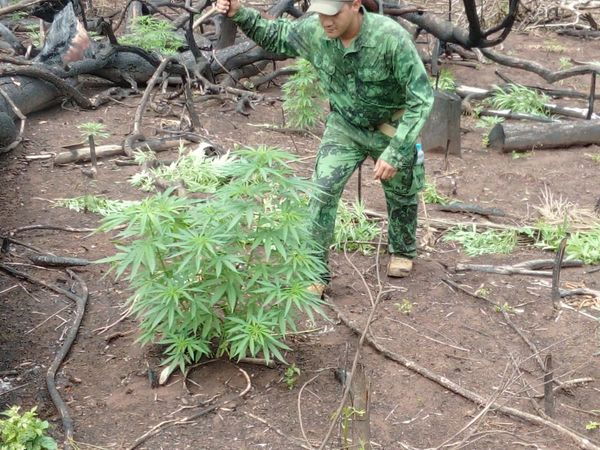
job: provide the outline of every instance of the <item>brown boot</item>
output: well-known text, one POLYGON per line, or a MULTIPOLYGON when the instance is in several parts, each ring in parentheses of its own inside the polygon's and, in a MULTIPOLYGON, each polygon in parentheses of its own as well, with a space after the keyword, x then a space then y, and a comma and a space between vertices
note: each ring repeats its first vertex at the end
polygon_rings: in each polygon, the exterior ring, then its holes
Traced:
POLYGON ((308 287, 308 291, 316 296, 321 299, 323 298, 325 289, 326 289, 326 284, 322 283, 315 283, 308 287))
POLYGON ((390 257, 387 269, 387 276, 392 277, 400 278, 408 276, 412 269, 413 264, 412 259, 392 254, 390 257))

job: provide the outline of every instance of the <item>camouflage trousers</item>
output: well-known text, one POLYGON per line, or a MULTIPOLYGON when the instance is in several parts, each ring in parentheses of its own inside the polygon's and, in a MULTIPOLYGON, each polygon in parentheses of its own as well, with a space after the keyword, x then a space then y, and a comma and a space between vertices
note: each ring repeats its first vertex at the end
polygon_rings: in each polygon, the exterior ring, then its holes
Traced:
MULTIPOLYGON (((309 206, 312 223, 312 234, 321 248, 324 261, 328 261, 328 250, 333 240, 337 209, 342 192, 350 176, 367 157, 377 159, 388 145, 390 138, 377 130, 358 128, 348 123, 333 111, 328 117, 327 124, 317 156, 313 179, 319 190, 311 200, 309 206)), ((416 257, 416 235, 418 202, 417 195, 424 185, 424 164, 416 164, 416 152, 414 163, 410 166, 399 170, 391 180, 381 181, 386 200, 388 216, 388 249, 390 253, 412 258, 416 257)))

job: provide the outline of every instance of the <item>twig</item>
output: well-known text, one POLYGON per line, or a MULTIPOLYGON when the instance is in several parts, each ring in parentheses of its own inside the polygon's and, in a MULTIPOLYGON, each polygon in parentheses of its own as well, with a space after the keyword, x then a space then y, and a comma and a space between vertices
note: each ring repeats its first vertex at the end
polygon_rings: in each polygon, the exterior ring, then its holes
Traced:
POLYGON ((33 5, 43 2, 45 0, 25 0, 5 7, 0 9, 0 17, 11 13, 17 11, 21 10, 33 5))
POLYGON ((91 331, 96 332, 99 335, 104 333, 124 320, 130 315, 133 309, 133 303, 117 320, 109 325, 102 327, 97 328, 91 331))
POLYGON ((550 417, 554 416, 555 405, 554 396, 553 381, 554 373, 552 365, 552 357, 551 353, 546 355, 545 362, 544 385, 544 406, 545 414, 550 417))
POLYGON ((266 420, 253 414, 248 412, 242 411, 243 414, 256 420, 262 423, 275 432, 289 441, 301 447, 301 448, 310 450, 313 448, 312 446, 308 447, 301 443, 298 438, 291 437, 287 435, 277 428, 272 425, 266 420))
MULTIPOLYGON (((23 247, 34 251, 41 254, 45 253, 44 251, 40 250, 40 249, 30 245, 14 239, 12 237, 6 236, 0 236, 0 239, 9 243, 12 243, 23 247)), ((4 247, 5 243, 3 241, 3 249, 4 247)))
POLYGON ((553 305, 554 310, 558 311, 560 307, 559 305, 561 296, 559 290, 560 271, 565 251, 568 238, 566 237, 561 240, 556 256, 554 267, 552 274, 552 280, 551 297, 553 305))
POLYGON ((31 329, 25 332, 25 334, 28 334, 32 332, 57 315, 63 311, 71 306, 72 305, 66 305, 66 306, 57 311, 48 317, 43 321, 31 329))
POLYGON ((161 62, 148 82, 145 90, 139 105, 136 111, 134 118, 133 135, 137 135, 140 134, 140 130, 142 118, 145 109, 151 93, 158 79, 169 63, 178 61, 172 57, 165 57, 161 62))
POLYGON ((303 390, 312 382, 322 374, 322 371, 317 374, 303 384, 298 393, 297 400, 297 406, 298 418, 302 435, 306 443, 311 447, 308 448, 314 448, 310 442, 306 434, 303 424, 301 404, 302 394, 303 390))
POLYGON ((90 232, 94 232, 97 230, 94 228, 74 228, 66 226, 60 226, 45 224, 41 224, 37 225, 30 225, 17 228, 12 230, 11 234, 13 235, 18 234, 25 231, 34 230, 50 230, 72 232, 79 233, 90 232))
POLYGON ((453 345, 436 339, 419 332, 416 328, 399 320, 388 317, 385 317, 389 320, 393 322, 398 323, 411 329, 416 332, 419 336, 436 343, 447 346, 460 351, 466 352, 470 352, 470 350, 465 348, 453 345))
POLYGON ((0 396, 4 395, 22 388, 25 387, 31 383, 25 383, 25 384, 14 387, 5 391, 0 392, 0 396))

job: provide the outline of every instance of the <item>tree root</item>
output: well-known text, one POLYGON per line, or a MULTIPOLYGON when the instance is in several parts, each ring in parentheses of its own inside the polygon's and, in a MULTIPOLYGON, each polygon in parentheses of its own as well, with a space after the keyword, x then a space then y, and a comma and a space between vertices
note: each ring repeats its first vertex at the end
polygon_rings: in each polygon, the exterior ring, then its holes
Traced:
MULTIPOLYGON (((468 400, 480 406, 485 407, 487 403, 485 398, 475 392, 471 391, 444 377, 436 374, 432 371, 401 355, 390 351, 381 345, 368 333, 365 340, 369 345, 385 357, 400 364, 406 368, 418 374, 468 400)), ((551 419, 545 419, 535 415, 513 408, 501 405, 494 401, 491 407, 494 410, 530 423, 552 429, 576 443, 581 449, 588 450, 600 450, 600 446, 594 443, 587 438, 551 419)), ((363 331, 351 322, 336 305, 331 302, 329 305, 336 313, 341 321, 356 334, 360 335, 363 331)))
POLYGON ((50 284, 22 272, 0 263, 0 269, 13 276, 24 279, 32 283, 39 284, 58 293, 64 295, 76 303, 76 313, 73 324, 66 335, 64 342, 47 371, 46 382, 49 394, 62 419, 63 428, 65 435, 64 449, 69 450, 71 447, 70 443, 73 439, 74 427, 66 405, 59 393, 56 387, 55 377, 57 372, 72 346, 76 338, 85 310, 89 294, 87 286, 83 279, 69 269, 67 271, 71 278, 78 283, 82 291, 80 295, 74 293, 50 284))

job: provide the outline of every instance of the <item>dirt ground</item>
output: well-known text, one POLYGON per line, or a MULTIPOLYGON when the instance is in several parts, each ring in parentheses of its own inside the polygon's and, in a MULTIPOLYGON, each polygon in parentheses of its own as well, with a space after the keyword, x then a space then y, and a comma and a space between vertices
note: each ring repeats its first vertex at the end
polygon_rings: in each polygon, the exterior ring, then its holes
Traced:
MULTIPOLYGON (((281 449, 308 448, 301 431, 313 445, 321 442, 343 391, 332 371, 350 365, 359 338, 328 308, 329 320, 320 319, 315 327, 303 322, 299 328, 308 332, 289 337, 290 353, 285 356, 302 371, 296 387, 289 389, 284 382, 284 365, 274 368, 212 360, 193 369, 186 384, 175 374, 166 387, 151 388, 147 369, 159 371, 160 349, 136 344, 136 321, 128 318, 102 333, 121 316, 129 286, 106 275, 107 266, 93 265, 77 270, 88 286, 91 295, 78 337, 56 380, 74 421, 76 442, 80 448, 126 449, 151 428, 164 421, 186 417, 241 392, 248 384, 240 368, 250 376, 249 394, 188 423, 166 427, 138 447, 145 449, 281 449)), ((600 409, 600 339, 598 332, 599 303, 579 310, 582 297, 564 299, 574 307, 553 315, 548 278, 456 272, 456 263, 511 264, 555 255, 522 245, 512 255, 469 258, 456 246, 440 239, 441 228, 430 246, 421 245, 413 274, 406 280, 389 280, 380 269, 385 289, 391 289, 380 304, 371 326, 372 338, 382 346, 489 400, 506 384, 497 402, 536 414, 523 383, 543 393, 543 373, 528 346, 493 307, 442 282, 446 278, 473 292, 484 289, 491 301, 512 306, 511 320, 544 355, 551 352, 558 381, 592 377, 595 381, 556 393, 556 421, 599 443, 600 430, 586 430, 586 424, 599 418, 590 411, 600 409), (398 308, 405 299, 414 306, 408 316, 398 308)), ((371 428, 373 449, 432 448, 447 442, 454 448, 485 449, 571 449, 579 446, 556 431, 492 411, 462 433, 455 435, 482 410, 475 404, 393 361, 369 346, 363 346, 361 361, 371 381, 371 428)), ((146 195, 130 186, 127 181, 139 168, 117 166, 112 159, 102 159, 96 181, 83 176, 79 165, 53 167, 49 161, 26 161, 25 156, 58 151, 61 146, 79 141, 76 124, 102 120, 112 134, 106 143, 120 143, 130 131, 139 96, 89 112, 57 107, 31 116, 27 123, 25 145, 0 158, 1 234, 25 225, 38 224, 91 228, 98 226, 98 216, 53 207, 51 200, 88 194, 117 199, 136 199, 146 195)), ((600 166, 588 156, 600 153, 599 147, 538 151, 518 160, 482 146, 482 132, 471 117, 463 117, 462 158, 451 156, 445 171, 443 154, 427 154, 427 178, 436 182, 440 192, 465 202, 504 209, 509 216, 489 219, 499 223, 520 223, 533 217, 544 187, 581 207, 592 208, 600 196, 600 166)), ((73 303, 62 296, 0 273, 0 411, 14 404, 29 408, 37 405, 40 415, 53 423, 52 434, 62 441, 61 420, 47 394, 44 375, 73 319, 73 303)), ((316 137, 276 133, 255 125, 281 123, 280 91, 273 86, 265 93, 276 102, 259 104, 247 119, 232 111, 231 105, 207 104, 199 116, 207 136, 222 146, 268 144, 294 152, 305 158, 297 173, 309 176, 318 144, 316 137)), ((541 62, 557 70, 560 57, 576 55, 579 60, 593 60, 598 55, 596 43, 539 32, 527 34, 513 33, 502 47, 504 53, 541 62)), ((20 233, 17 239, 58 255, 98 259, 114 253, 110 235, 41 230, 20 233)), ((328 298, 361 330, 372 307, 358 274, 343 254, 332 255, 333 276, 328 298)), ((0 259, 59 286, 71 285, 65 272, 28 266, 23 248, 17 247, 0 259)), ((495 65, 480 65, 478 69, 448 64, 459 83, 483 87, 502 82, 494 74, 495 65)), ((589 266, 562 270, 561 285, 600 289, 600 272, 589 266)), ((371 180, 371 162, 363 170, 363 195, 369 210, 386 211, 379 183, 371 180)), ((353 254, 348 256, 375 293, 378 269, 375 258, 353 254)), ((428 204, 426 216, 467 223, 487 220, 473 215, 444 213, 428 204)), ((542 79, 524 71, 501 69, 515 81, 546 86, 542 79)), ((144 122, 148 134, 167 121, 178 120, 148 112, 144 122)), ((588 92, 589 76, 556 83, 562 87, 588 92)), ((355 176, 346 188, 345 199, 356 199, 357 181, 355 176)), ((425 211, 421 208, 421 226, 426 224, 425 211)), ((333 439, 330 448, 340 448, 340 442, 333 439)), ((161 157, 174 157, 175 150, 161 157)), ((383 268, 388 256, 381 255, 383 268)))

